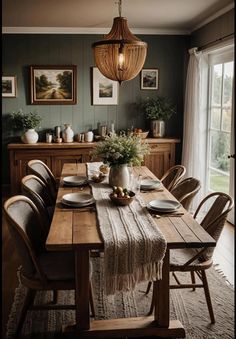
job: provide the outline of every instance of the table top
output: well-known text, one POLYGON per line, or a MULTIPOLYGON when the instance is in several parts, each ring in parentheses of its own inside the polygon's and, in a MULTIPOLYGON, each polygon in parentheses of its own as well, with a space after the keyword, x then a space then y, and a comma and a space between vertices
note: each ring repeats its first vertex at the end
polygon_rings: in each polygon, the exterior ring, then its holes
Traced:
MULTIPOLYGON (((71 175, 86 175, 86 164, 82 163, 77 165, 73 163, 67 163, 63 166, 60 185, 58 192, 55 210, 46 243, 47 250, 70 250, 76 247, 84 247, 93 250, 103 250, 103 242, 100 236, 97 218, 95 209, 87 210, 72 209, 64 207, 61 203, 61 199, 64 194, 81 191, 79 187, 67 187, 63 186, 62 178, 71 175)), ((168 217, 154 218, 157 226, 166 238, 168 249, 184 248, 199 248, 213 246, 217 245, 215 241, 182 206, 180 211, 185 213, 180 217, 168 217)), ((145 203, 155 199, 169 199, 176 200, 169 191, 164 188, 163 191, 151 191, 140 194, 145 203)), ((144 177, 157 179, 155 175, 145 166, 135 168, 135 171, 144 177)), ((91 186, 84 187, 83 192, 91 193, 91 186)))

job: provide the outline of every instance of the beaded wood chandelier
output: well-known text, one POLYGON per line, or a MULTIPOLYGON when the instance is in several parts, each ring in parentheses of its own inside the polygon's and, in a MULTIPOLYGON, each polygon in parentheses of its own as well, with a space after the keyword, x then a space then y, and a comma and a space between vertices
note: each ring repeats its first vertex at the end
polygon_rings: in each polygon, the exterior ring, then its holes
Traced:
POLYGON ((119 17, 115 17, 113 21, 113 25, 110 32, 106 35, 105 35, 103 40, 93 43, 92 46, 94 50, 95 62, 97 67, 104 76, 112 80, 118 81, 120 84, 124 81, 130 80, 137 76, 143 67, 146 58, 147 50, 147 44, 139 39, 131 33, 128 27, 127 19, 121 16, 121 12, 122 0, 119 0, 118 5, 119 13, 119 17))

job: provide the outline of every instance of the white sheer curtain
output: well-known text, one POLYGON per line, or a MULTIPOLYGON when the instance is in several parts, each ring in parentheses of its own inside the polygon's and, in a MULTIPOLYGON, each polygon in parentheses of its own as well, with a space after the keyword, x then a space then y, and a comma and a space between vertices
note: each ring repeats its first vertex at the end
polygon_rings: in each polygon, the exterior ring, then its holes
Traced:
POLYGON ((183 143, 182 158, 182 163, 186 168, 186 173, 185 177, 194 177, 200 180, 201 184, 201 189, 193 201, 191 208, 194 211, 199 203, 206 194, 206 159, 207 141, 207 101, 208 89, 207 85, 208 81, 208 57, 201 52, 198 52, 196 47, 189 50, 190 55, 187 74, 184 109, 183 143))

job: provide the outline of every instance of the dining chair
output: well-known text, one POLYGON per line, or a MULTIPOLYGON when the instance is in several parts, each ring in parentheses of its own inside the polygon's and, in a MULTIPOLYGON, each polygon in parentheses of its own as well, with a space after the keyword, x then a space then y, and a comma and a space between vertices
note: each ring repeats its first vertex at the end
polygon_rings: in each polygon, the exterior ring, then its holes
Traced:
POLYGON ((33 174, 39 177, 48 187, 50 192, 51 192, 51 196, 54 201, 56 200, 57 190, 57 182, 55 177, 50 169, 43 161, 36 159, 32 160, 30 160, 27 164, 27 168, 28 174, 33 174))
POLYGON ((166 188, 166 189, 170 191, 181 179, 185 174, 186 173, 186 169, 185 166, 181 165, 176 165, 167 170, 161 178, 160 180, 162 183, 166 188))
MULTIPOLYGON (((22 265, 19 270, 19 279, 22 285, 27 286, 27 293, 23 304, 22 309, 16 329, 15 338, 19 338, 24 322, 28 310, 70 309, 75 309, 75 305, 64 305, 56 304, 56 295, 58 290, 75 290, 75 270, 74 253, 71 251, 46 251, 45 246, 45 237, 40 213, 34 203, 27 197, 23 195, 18 195, 10 198, 5 202, 3 210, 10 234, 15 244, 16 249, 20 255, 22 265), (53 290, 53 299, 51 303, 44 305, 34 305, 34 300, 36 292, 41 290, 53 290)), ((91 312, 94 317, 94 308, 91 283, 90 284, 89 291, 91 312)), ((92 267, 90 263, 90 280, 92 273, 92 267)))
POLYGON ((180 202, 185 209, 189 211, 189 208, 192 201, 200 189, 201 187, 200 181, 198 179, 191 177, 190 177, 178 182, 170 191, 173 196, 180 202))
MULTIPOLYGON (((210 268, 213 264, 212 257, 215 247, 208 247, 210 248, 196 249, 191 249, 187 248, 170 250, 170 272, 172 272, 174 279, 176 283, 170 285, 170 289, 191 288, 194 290, 197 288, 203 288, 205 293, 205 297, 210 317, 211 323, 214 324, 215 320, 206 273, 206 270, 210 268), (191 283, 181 283, 179 278, 175 272, 190 272, 191 283), (199 281, 199 282, 195 280, 197 275, 199 281)), ((193 216, 200 224, 215 240, 217 242, 224 226, 228 213, 232 210, 234 203, 232 198, 225 193, 218 192, 214 192, 205 197, 200 203, 193 216)), ((150 311, 150 315, 153 311, 154 307, 154 296, 156 292, 154 288, 150 311)), ((148 293, 149 289, 145 292, 148 293)))
POLYGON ((51 197, 51 195, 49 190, 45 183, 37 176, 31 174, 22 178, 21 183, 21 188, 22 194, 23 194, 29 197, 34 203, 38 209, 43 220, 43 225, 45 225, 45 232, 47 236, 49 230, 55 206, 55 204, 51 197))

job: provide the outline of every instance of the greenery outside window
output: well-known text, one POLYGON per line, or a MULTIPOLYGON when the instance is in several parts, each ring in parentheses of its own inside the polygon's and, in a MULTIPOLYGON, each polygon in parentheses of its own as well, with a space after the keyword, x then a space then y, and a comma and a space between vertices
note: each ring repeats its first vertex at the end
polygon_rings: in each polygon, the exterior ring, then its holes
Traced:
POLYGON ((234 73, 234 61, 220 62, 213 59, 213 60, 210 70, 210 82, 209 105, 209 145, 210 149, 208 163, 208 187, 210 191, 221 191, 229 194, 230 170, 230 160, 227 155, 230 155, 231 130, 232 108, 233 77, 234 73))

